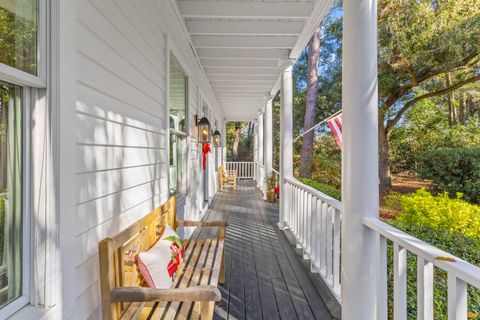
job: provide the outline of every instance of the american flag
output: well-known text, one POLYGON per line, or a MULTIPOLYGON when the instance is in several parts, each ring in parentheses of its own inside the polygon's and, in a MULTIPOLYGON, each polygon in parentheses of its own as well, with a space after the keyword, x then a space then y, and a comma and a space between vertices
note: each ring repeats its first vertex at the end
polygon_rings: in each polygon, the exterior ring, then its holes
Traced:
POLYGON ((338 145, 341 150, 342 150, 342 114, 340 114, 328 120, 327 122, 338 145))

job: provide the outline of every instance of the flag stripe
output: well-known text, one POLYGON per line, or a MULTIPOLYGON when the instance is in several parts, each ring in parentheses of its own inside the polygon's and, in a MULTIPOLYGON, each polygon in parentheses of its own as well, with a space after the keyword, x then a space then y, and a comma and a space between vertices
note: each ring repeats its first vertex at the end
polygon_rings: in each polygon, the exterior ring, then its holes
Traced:
POLYGON ((341 150, 343 145, 342 128, 342 116, 341 114, 327 121, 327 122, 338 145, 341 150))

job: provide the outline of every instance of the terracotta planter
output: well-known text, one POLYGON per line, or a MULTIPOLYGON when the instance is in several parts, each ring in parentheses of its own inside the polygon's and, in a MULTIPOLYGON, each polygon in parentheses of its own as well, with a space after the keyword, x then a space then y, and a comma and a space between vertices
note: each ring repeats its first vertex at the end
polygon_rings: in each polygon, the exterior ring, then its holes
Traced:
POLYGON ((273 203, 276 202, 276 194, 274 190, 268 190, 267 193, 267 202, 273 203))

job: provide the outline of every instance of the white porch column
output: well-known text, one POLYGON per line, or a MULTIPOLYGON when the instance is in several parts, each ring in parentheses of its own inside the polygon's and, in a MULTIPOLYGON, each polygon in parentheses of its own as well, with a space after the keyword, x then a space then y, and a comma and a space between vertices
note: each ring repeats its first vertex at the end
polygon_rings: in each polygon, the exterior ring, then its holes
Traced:
POLYGON ((263 113, 259 113, 258 116, 257 127, 258 125, 258 155, 257 160, 258 164, 257 169, 258 167, 257 185, 259 188, 263 188, 264 178, 265 173, 264 169, 260 168, 260 165, 264 167, 264 118, 263 113))
POLYGON ((253 158, 254 168, 254 181, 257 181, 258 177, 257 165, 256 165, 258 162, 258 147, 259 143, 258 126, 258 118, 257 121, 254 121, 254 150, 253 154, 254 160, 253 158))
POLYGON ((344 0, 343 37, 343 62, 342 85, 343 125, 343 158, 342 197, 343 201, 342 250, 341 254, 342 264, 341 276, 342 282, 342 320, 365 320, 376 319, 375 295, 376 287, 376 239, 374 233, 362 225, 363 217, 379 217, 378 149, 377 70, 377 21, 376 0, 344 0))
MULTIPOLYGON (((265 175, 271 174, 273 165, 273 145, 272 140, 273 142, 272 119, 272 98, 269 97, 269 101, 268 99, 265 106, 264 119, 264 147, 263 151, 264 155, 263 161, 264 160, 265 175)), ((264 189, 264 197, 266 200, 266 187, 265 183, 263 187, 264 189)))
MULTIPOLYGON (((292 67, 291 65, 285 69, 282 74, 281 85, 281 100, 280 123, 280 188, 282 193, 283 181, 285 178, 293 176, 293 143, 292 139, 293 119, 293 94, 292 71, 292 67)), ((279 227, 284 229, 285 223, 286 211, 288 207, 288 200, 285 196, 280 196, 280 204, 279 227)))
POLYGON ((272 140, 273 142, 272 119, 272 98, 266 102, 265 108, 264 119, 264 162, 265 170, 266 174, 270 174, 272 170, 273 164, 273 145, 272 140))

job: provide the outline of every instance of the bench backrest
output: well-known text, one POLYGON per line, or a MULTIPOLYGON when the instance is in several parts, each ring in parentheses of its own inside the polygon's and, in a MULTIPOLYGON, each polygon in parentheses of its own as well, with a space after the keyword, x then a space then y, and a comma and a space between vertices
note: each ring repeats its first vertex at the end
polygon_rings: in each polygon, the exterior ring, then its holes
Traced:
POLYGON ((126 305, 119 303, 111 304, 111 290, 116 287, 139 286, 145 286, 143 278, 140 274, 137 267, 136 258, 139 252, 148 250, 158 239, 164 226, 168 223, 172 228, 176 229, 176 201, 175 197, 171 197, 167 202, 126 229, 114 236, 103 240, 99 244, 100 277, 103 319, 118 319, 126 305))

